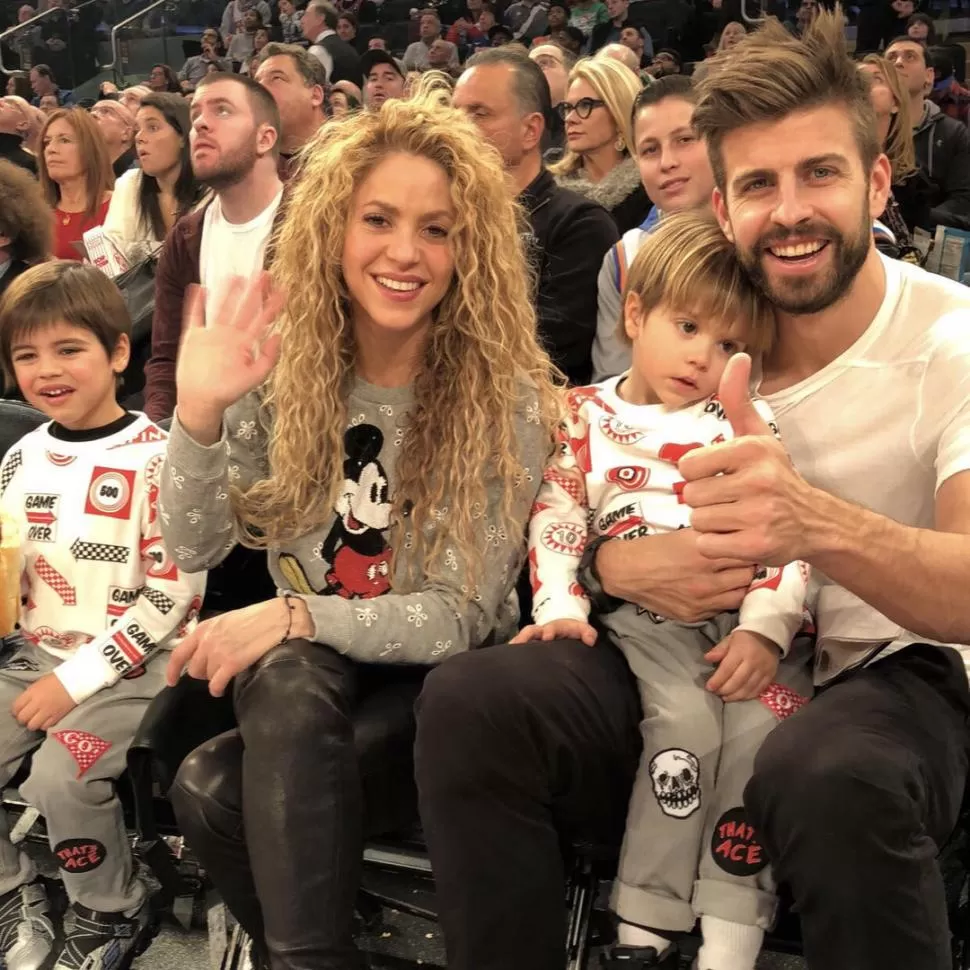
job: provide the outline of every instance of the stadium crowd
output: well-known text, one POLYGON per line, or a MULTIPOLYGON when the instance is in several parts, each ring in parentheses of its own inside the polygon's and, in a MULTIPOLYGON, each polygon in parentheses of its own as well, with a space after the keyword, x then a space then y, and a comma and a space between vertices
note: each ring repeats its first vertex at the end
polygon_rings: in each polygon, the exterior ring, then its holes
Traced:
MULTIPOLYGON (((232 697, 233 723, 185 758, 170 796, 183 832, 251 940, 253 966, 273 970, 354 970, 365 965, 351 934, 366 814, 353 738, 353 713, 391 679, 412 677, 417 693, 414 773, 452 970, 559 970, 564 936, 562 841, 576 838, 617 846, 616 941, 602 956, 606 970, 675 968, 682 938, 700 921, 699 970, 753 970, 784 885, 796 903, 810 970, 945 970, 951 960, 939 854, 961 815, 970 746, 969 623, 959 595, 970 575, 970 280, 926 271, 935 250, 970 229, 970 103, 963 46, 944 42, 914 0, 872 0, 855 11, 852 53, 842 12, 811 0, 758 6, 715 0, 696 9, 656 0, 447 0, 388 19, 389 0, 228 0, 181 63, 155 64, 138 83, 73 84, 95 73, 93 45, 65 41, 59 16, 13 35, 4 56, 18 59, 0 102, 0 358, 6 394, 50 419, 9 448, 0 467, 0 540, 17 536, 21 590, 0 667, 0 782, 35 751, 25 796, 43 813, 72 907, 61 930, 37 871, 0 820, 0 964, 12 970, 102 970, 127 964, 151 936, 150 897, 134 868, 113 783, 150 699, 189 675, 232 697), (264 553, 276 597, 202 618, 205 578, 239 543, 264 553)), ((97 27, 97 6, 48 0, 82 31, 97 27)))

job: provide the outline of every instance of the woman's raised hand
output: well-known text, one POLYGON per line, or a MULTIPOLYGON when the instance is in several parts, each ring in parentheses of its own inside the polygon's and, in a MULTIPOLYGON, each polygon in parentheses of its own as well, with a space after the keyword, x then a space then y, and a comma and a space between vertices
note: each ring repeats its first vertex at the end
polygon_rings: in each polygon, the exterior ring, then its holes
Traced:
POLYGON ((183 334, 176 371, 179 422, 201 443, 208 444, 217 438, 225 409, 265 382, 279 356, 280 335, 270 331, 285 302, 282 295, 272 287, 268 273, 263 273, 254 280, 234 276, 228 280, 223 296, 206 320, 206 291, 201 286, 191 286, 187 296, 183 334))

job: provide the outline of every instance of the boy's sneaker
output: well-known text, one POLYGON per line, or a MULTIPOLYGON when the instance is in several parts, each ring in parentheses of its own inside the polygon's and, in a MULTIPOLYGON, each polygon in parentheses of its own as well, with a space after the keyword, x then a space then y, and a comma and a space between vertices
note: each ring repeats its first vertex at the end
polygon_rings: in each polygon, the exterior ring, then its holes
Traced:
POLYGON ((73 904, 65 917, 63 948, 53 970, 127 970, 136 956, 145 950, 152 939, 155 923, 148 899, 133 914, 97 912, 77 903, 73 904))
POLYGON ((601 955, 600 962, 603 970, 678 970, 680 963, 679 948, 672 944, 660 955, 654 947, 639 947, 614 945, 601 955))
POLYGON ((39 879, 0 895, 0 966, 10 970, 41 970, 53 950, 55 935, 48 898, 43 884, 39 879))

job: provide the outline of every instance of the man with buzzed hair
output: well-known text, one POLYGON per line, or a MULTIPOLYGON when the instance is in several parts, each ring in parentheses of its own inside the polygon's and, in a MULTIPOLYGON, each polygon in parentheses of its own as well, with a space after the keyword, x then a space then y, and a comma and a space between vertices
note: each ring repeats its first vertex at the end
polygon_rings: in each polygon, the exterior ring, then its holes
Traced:
POLYGON ((213 190, 214 198, 206 207, 182 217, 169 232, 156 273, 156 298, 152 329, 152 356, 146 367, 145 411, 156 420, 172 416, 175 403, 175 362, 181 334, 183 301, 188 285, 201 283, 207 290, 207 308, 216 306, 233 277, 253 278, 263 267, 266 248, 280 208, 284 188, 277 171, 281 127, 280 114, 273 96, 256 81, 242 74, 209 74, 200 81, 191 100, 191 159, 194 176, 213 190))
POLYGON ((551 113, 549 88, 541 68, 523 51, 506 47, 483 50, 471 58, 455 87, 453 103, 474 121, 487 141, 500 152, 519 200, 528 214, 531 226, 530 249, 537 275, 536 304, 539 335, 553 359, 573 384, 587 383, 591 374, 591 347, 596 328, 598 271, 604 254, 617 241, 617 230, 609 214, 597 204, 557 185, 542 163, 541 144, 546 119, 551 113))

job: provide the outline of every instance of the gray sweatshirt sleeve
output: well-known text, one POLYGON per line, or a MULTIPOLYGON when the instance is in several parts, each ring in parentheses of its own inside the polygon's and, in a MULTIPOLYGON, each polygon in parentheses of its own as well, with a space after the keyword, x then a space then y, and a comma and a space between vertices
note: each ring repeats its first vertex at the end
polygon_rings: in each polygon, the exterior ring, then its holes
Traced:
POLYGON ((616 333, 621 315, 621 297, 613 273, 615 246, 605 254, 597 281, 598 295, 597 328, 592 350, 593 373, 591 378, 595 384, 624 372, 629 368, 631 361, 631 348, 622 342, 616 333))
MULTIPOLYGON (((491 491, 489 506, 482 515, 483 567, 477 580, 468 576, 454 549, 446 548, 435 579, 428 580, 418 593, 389 593, 369 599, 350 600, 334 595, 303 595, 316 627, 313 639, 362 662, 434 664, 483 642, 498 627, 497 619, 517 577, 525 552, 525 534, 507 535, 496 520, 498 494, 491 491), (466 600, 464 590, 471 592, 466 600)), ((552 444, 542 432, 536 403, 531 402, 521 408, 516 428, 520 460, 527 472, 517 486, 514 501, 515 512, 524 519, 535 498, 552 444)))
POLYGON ((245 489, 268 474, 265 433, 261 425, 257 397, 250 395, 227 411, 220 440, 210 446, 201 446, 180 426, 177 411, 172 423, 159 494, 159 509, 163 537, 168 548, 184 547, 191 555, 178 563, 180 568, 191 573, 214 567, 224 560, 237 541, 237 525, 229 499, 229 484, 245 489))

